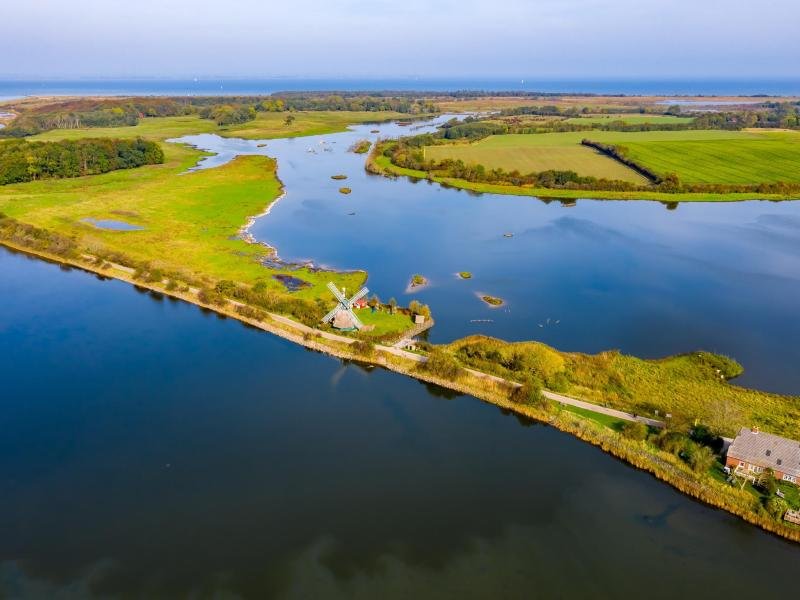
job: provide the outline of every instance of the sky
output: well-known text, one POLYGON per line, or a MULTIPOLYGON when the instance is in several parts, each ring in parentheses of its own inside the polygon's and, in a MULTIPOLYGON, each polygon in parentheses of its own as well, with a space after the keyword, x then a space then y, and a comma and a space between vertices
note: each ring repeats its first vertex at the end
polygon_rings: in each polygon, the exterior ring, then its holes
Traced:
POLYGON ((256 77, 410 77, 433 78, 461 77, 562 78, 797 78, 800 74, 800 35, 796 34, 797 0, 512 0, 136 0, 7 0, 0 5, 0 76, 31 78, 62 77, 190 77, 210 75, 256 77))

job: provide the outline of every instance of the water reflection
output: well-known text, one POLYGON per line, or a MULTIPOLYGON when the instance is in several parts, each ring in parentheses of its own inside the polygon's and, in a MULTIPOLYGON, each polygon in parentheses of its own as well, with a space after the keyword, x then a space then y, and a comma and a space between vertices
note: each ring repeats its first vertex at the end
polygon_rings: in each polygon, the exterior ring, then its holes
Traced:
POLYGON ((698 585, 710 593, 759 592, 788 585, 800 551, 720 512, 707 509, 591 447, 544 426, 523 427, 500 409, 386 372, 335 360, 227 321, 198 318, 202 311, 185 303, 156 301, 117 281, 101 282, 81 271, 60 272, 56 266, 0 251, 3 290, 0 328, 0 376, 4 392, 0 400, 0 482, 0 596, 87 596, 352 597, 484 597, 492 589, 506 597, 529 597, 532 589, 544 597, 622 597, 649 585, 654 564, 662 580, 652 597, 674 596, 698 585))

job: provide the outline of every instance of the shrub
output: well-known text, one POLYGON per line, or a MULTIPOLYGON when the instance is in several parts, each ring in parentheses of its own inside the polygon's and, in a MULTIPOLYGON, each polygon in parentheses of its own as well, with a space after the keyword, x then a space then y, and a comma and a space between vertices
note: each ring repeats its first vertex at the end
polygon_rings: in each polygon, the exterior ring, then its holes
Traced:
POLYGON ((225 299, 218 291, 206 288, 201 288, 198 292, 198 299, 203 303, 209 305, 213 305, 220 306, 226 303, 225 299))
POLYGON ((419 364, 418 369, 448 380, 455 380, 462 376, 464 372, 462 368, 453 356, 441 349, 435 349, 429 353, 427 361, 419 364))
POLYGON ((765 500, 764 506, 767 512, 775 519, 782 519, 789 507, 788 503, 784 500, 778 497, 771 497, 765 500))
POLYGON ((715 458, 712 450, 706 446, 701 446, 688 440, 680 455, 696 473, 701 473, 705 472, 711 467, 714 462, 715 458))
POLYGON ((351 348, 355 353, 365 357, 370 358, 375 355, 375 344, 368 340, 358 340, 351 344, 351 348))
POLYGON ((638 421, 627 422, 622 426, 621 433, 626 438, 638 441, 642 441, 646 439, 649 431, 647 426, 643 423, 638 421))

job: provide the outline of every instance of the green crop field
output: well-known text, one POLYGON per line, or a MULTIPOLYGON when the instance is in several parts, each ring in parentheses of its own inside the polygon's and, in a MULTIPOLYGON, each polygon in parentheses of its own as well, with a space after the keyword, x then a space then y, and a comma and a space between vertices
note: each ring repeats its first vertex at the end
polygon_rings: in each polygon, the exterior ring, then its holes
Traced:
POLYGON ((593 149, 580 145, 580 135, 576 143, 550 144, 538 144, 539 141, 547 142, 548 136, 561 134, 543 134, 539 135, 511 135, 493 136, 472 144, 432 146, 425 148, 425 159, 442 160, 447 158, 459 159, 468 164, 481 164, 490 168, 501 168, 507 171, 517 170, 522 173, 536 172, 550 170, 572 170, 582 175, 629 181, 636 183, 646 183, 646 179, 627 167, 593 149))
POLYGON ((580 174, 642 182, 635 173, 615 161, 580 145, 583 138, 626 147, 632 159, 660 174, 676 173, 685 183, 741 183, 800 182, 800 132, 690 130, 686 131, 618 132, 600 131, 491 136, 472 144, 457 144, 426 147, 426 158, 438 160, 446 158, 460 159, 467 163, 482 164, 488 167, 529 172, 551 169, 572 170, 580 174))
POLYGON ((681 181, 688 183, 722 183, 737 184, 787 182, 800 184, 800 132, 770 132, 750 135, 746 133, 734 140, 676 141, 650 142, 625 142, 630 158, 660 174, 677 173, 681 181))
POLYGON ((565 123, 586 125, 601 124, 605 124, 613 122, 622 121, 628 124, 684 124, 692 122, 693 117, 678 117, 669 115, 647 114, 633 113, 631 114, 616 114, 590 115, 566 119, 565 123))

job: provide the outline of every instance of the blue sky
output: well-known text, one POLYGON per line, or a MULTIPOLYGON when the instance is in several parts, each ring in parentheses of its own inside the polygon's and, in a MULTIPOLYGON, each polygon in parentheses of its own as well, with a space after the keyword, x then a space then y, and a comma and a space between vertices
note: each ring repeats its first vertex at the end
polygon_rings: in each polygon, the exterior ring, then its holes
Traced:
POLYGON ((24 77, 79 76, 162 76, 189 77, 202 75, 332 77, 449 77, 650 78, 787 78, 800 76, 800 37, 796 30, 798 0, 672 0, 656 2, 642 0, 213 0, 29 0, 3 2, 0 42, 0 75, 24 77))

